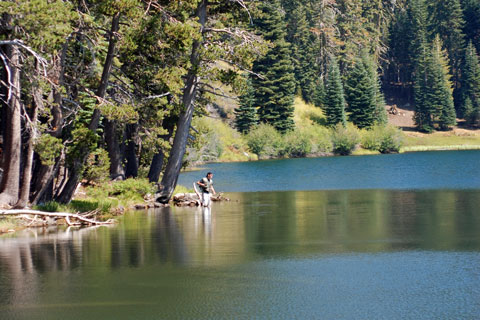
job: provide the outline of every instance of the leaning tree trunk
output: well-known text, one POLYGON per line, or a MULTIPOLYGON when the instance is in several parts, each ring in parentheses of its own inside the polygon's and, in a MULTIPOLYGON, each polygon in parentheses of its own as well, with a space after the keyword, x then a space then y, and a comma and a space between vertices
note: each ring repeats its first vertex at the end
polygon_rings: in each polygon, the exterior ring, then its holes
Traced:
POLYGON ((18 200, 20 184, 20 168, 21 146, 21 119, 20 110, 21 106, 20 95, 20 80, 19 57, 20 53, 18 48, 14 45, 4 45, 2 49, 4 54, 8 61, 4 68, 7 74, 7 84, 8 88, 7 93, 6 102, 3 106, 7 112, 4 112, 6 123, 4 130, 3 144, 4 148, 3 153, 3 177, 0 183, 0 206, 5 205, 14 205, 18 200))
MULTIPOLYGON (((159 193, 157 200, 162 203, 168 203, 174 191, 182 165, 183 155, 184 157, 189 132, 193 115, 194 105, 198 82, 198 71, 201 60, 200 53, 202 40, 195 40, 193 44, 190 60, 192 66, 189 71, 184 89, 182 101, 185 109, 181 114, 179 118, 173 144, 165 171, 161 183, 159 193)), ((197 13, 201 27, 200 33, 202 32, 206 22, 207 6, 207 1, 203 0, 198 4, 197 13)))
MULTIPOLYGON (((52 95, 54 103, 50 105, 50 110, 52 117, 51 130, 47 133, 56 138, 60 138, 62 134, 64 120, 62 110, 62 98, 61 87, 63 84, 63 67, 64 57, 63 53, 61 58, 57 56, 53 62, 54 70, 52 78, 52 81, 59 84, 59 89, 55 85, 53 88, 52 95)), ((44 195, 53 193, 47 191, 48 188, 52 188, 53 175, 55 175, 58 161, 62 158, 60 156, 55 159, 55 164, 48 165, 44 165, 39 158, 35 160, 35 163, 33 175, 33 189, 31 193, 31 204, 36 204, 43 201, 43 200, 50 201, 52 198, 45 199, 44 195)))
MULTIPOLYGON (((29 131, 29 136, 27 144, 27 149, 26 160, 23 168, 22 183, 19 198, 17 202, 14 207, 16 209, 22 209, 26 207, 29 201, 30 190, 32 174, 32 170, 34 151, 34 144, 36 137, 37 128, 36 127, 38 109, 41 108, 43 103, 42 100, 40 88, 35 83, 32 89, 33 101, 32 108, 33 108, 30 120, 30 124, 26 122, 26 127, 30 126, 29 131)), ((27 114, 27 110, 24 110, 25 114, 27 114)), ((38 71, 38 64, 37 66, 37 73, 38 71)))
MULTIPOLYGON (((105 97, 107 86, 108 88, 108 82, 112 67, 114 58, 117 39, 116 35, 119 29, 120 13, 116 13, 112 19, 112 23, 109 38, 109 44, 105 62, 99 87, 96 94, 101 99, 105 97)), ((82 169, 86 163, 89 153, 88 149, 86 148, 81 152, 82 156, 75 160, 71 169, 71 174, 65 186, 59 195, 56 197, 58 202, 63 203, 69 203, 71 200, 77 187, 82 169)), ((97 130, 99 123, 101 114, 99 109, 95 109, 88 128, 94 132, 97 130)))
MULTIPOLYGON (((148 176, 149 182, 157 183, 158 182, 165 157, 163 150, 159 150, 159 152, 155 154, 152 160, 149 171, 148 176)), ((170 119, 164 119, 164 127, 168 132, 167 134, 159 137, 159 138, 165 140, 163 141, 168 141, 171 137, 173 133, 173 125, 174 125, 173 121, 169 118, 170 119)))

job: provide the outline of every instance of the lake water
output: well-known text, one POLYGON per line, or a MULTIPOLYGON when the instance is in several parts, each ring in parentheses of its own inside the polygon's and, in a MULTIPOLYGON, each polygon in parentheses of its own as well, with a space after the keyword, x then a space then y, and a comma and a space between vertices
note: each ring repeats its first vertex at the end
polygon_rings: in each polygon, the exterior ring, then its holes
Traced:
MULTIPOLYGON (((86 229, 32 230, 0 237, 0 319, 418 319, 480 319, 480 151, 407 154, 380 156, 304 159, 209 165, 204 169, 214 171, 216 191, 226 191, 232 202, 214 203, 211 209, 191 208, 167 208, 125 214, 117 226, 86 229)), ((205 172, 183 173, 179 181, 190 184, 205 172)))

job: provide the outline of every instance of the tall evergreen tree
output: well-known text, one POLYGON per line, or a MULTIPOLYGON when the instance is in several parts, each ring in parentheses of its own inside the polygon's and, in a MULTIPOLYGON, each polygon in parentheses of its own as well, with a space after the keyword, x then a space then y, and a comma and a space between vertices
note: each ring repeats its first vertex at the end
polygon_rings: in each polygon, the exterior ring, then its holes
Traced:
POLYGON ((297 91, 307 103, 313 102, 315 90, 315 81, 316 67, 315 58, 313 50, 314 48, 313 44, 315 40, 313 34, 310 30, 309 22, 307 19, 306 8, 302 1, 296 0, 283 0, 286 11, 287 25, 287 35, 286 39, 292 46, 293 61, 295 70, 295 76, 297 87, 297 91))
POLYGON ((434 40, 433 44, 432 53, 433 84, 431 88, 432 90, 432 98, 431 103, 433 104, 436 111, 436 120, 440 129, 444 130, 451 126, 456 124, 456 117, 453 99, 453 84, 451 80, 451 75, 449 72, 448 53, 443 49, 442 42, 439 36, 437 35, 434 40))
POLYGON ((339 67, 335 58, 332 58, 330 63, 329 70, 327 77, 326 86, 325 111, 327 118, 327 125, 333 126, 339 123, 346 125, 345 104, 344 91, 340 75, 339 67))
MULTIPOLYGON (((452 81, 455 92, 454 98, 455 97, 459 97, 458 90, 460 86, 460 73, 461 63, 463 56, 463 52, 465 45, 465 37, 463 30, 465 23, 463 16, 463 12, 460 4, 460 0, 443 0, 441 1, 433 1, 429 2, 429 15, 430 19, 429 24, 430 34, 439 35, 448 54, 450 75, 452 75, 452 81)), ((457 98, 456 103, 458 106, 461 102, 457 98)))
POLYGON ((374 124, 375 118, 376 102, 373 81, 369 78, 369 74, 367 68, 362 59, 357 58, 353 67, 348 72, 344 87, 345 91, 345 97, 348 105, 349 119, 353 123, 360 128, 366 128, 370 127, 374 124))
POLYGON ((293 113, 294 109, 293 104, 295 89, 294 69, 291 59, 291 51, 289 45, 285 40, 285 32, 282 12, 278 0, 264 1, 259 4, 260 16, 254 22, 258 29, 266 40, 270 41, 273 47, 268 50, 265 56, 255 61, 253 67, 253 71, 262 77, 253 77, 252 82, 255 92, 255 102, 259 109, 259 121, 273 125, 279 132, 285 132, 294 128, 293 113))
POLYGON ((464 27, 464 32, 467 39, 473 42, 473 44, 476 48, 477 52, 480 52, 480 1, 476 0, 462 0, 463 11, 464 15, 465 22, 464 27))
POLYGON ((385 105, 386 105, 384 96, 381 90, 381 82, 377 70, 378 70, 378 66, 373 60, 371 56, 364 52, 362 55, 362 60, 366 68, 367 73, 369 79, 372 83, 375 106, 374 115, 375 123, 384 124, 388 123, 387 111, 386 113, 385 105))
POLYGON ((326 94, 325 91, 325 85, 323 79, 324 78, 319 78, 316 83, 315 89, 313 102, 315 106, 324 108, 325 103, 326 94))
POLYGON ((250 81, 252 80, 248 79, 245 93, 239 97, 239 107, 235 109, 235 114, 236 116, 235 121, 235 125, 238 131, 242 133, 248 133, 252 126, 256 125, 258 121, 257 113, 255 106, 255 98, 253 89, 250 81))
POLYGON ((472 41, 470 41, 465 52, 465 56, 462 71, 462 94, 463 100, 461 112, 463 117, 468 118, 471 123, 475 123, 479 121, 480 103, 480 61, 472 41))
POLYGON ((415 93, 415 122, 420 130, 429 132, 433 130, 437 124, 440 129, 445 129, 455 124, 455 114, 453 102, 452 89, 448 67, 448 58, 446 52, 442 50, 442 43, 438 35, 434 41, 432 46, 423 46, 423 54, 417 58, 417 64, 414 89, 415 93))

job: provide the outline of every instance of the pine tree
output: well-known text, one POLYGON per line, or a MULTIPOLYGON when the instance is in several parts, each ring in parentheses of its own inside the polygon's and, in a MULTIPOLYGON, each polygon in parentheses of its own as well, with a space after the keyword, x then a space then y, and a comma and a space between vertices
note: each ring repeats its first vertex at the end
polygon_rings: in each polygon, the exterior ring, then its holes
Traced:
POLYGON ((316 83, 313 101, 314 105, 318 107, 322 107, 323 108, 325 104, 326 93, 325 92, 325 87, 324 82, 322 78, 319 78, 317 82, 316 83))
POLYGON ((272 43, 273 47, 269 49, 265 56, 255 61, 252 70, 262 76, 252 78, 252 83, 255 93, 255 104, 260 107, 259 112, 259 119, 261 122, 273 125, 277 130, 283 133, 294 128, 293 113, 294 109, 293 104, 295 89, 294 69, 291 59, 291 51, 289 45, 285 40, 285 32, 283 19, 278 0, 265 1, 260 4, 261 16, 257 19, 254 22, 264 38, 272 43))
POLYGON ((440 129, 446 129, 450 126, 455 124, 455 113, 453 101, 453 93, 448 66, 448 58, 446 53, 442 48, 442 43, 438 35, 431 46, 425 45, 423 48, 423 54, 417 58, 417 65, 414 89, 415 93, 415 121, 419 129, 428 132, 432 131, 437 124, 440 129))
POLYGON ((358 128, 366 128, 370 127, 374 124, 375 118, 376 102, 373 81, 369 78, 369 74, 365 65, 361 58, 357 58, 354 65, 348 73, 344 88, 345 90, 345 96, 348 106, 349 116, 349 120, 355 124, 358 128))
POLYGON ((287 35, 286 39, 292 46, 293 61, 295 70, 295 77, 297 85, 297 91, 301 96, 308 104, 313 101, 315 90, 315 80, 316 67, 315 58, 313 50, 314 37, 310 29, 306 14, 306 8, 302 1, 294 0, 284 1, 284 6, 286 10, 287 26, 287 35))
POLYGON ((462 3, 465 22, 464 28, 464 32, 468 40, 473 42, 473 44, 476 48, 477 52, 480 51, 480 1, 476 0, 463 0, 462 3))
POLYGON ((327 118, 327 125, 334 126, 339 123, 345 126, 346 124, 344 91, 337 62, 335 58, 332 58, 330 63, 326 86, 325 111, 327 118))
POLYGON ((471 123, 475 123, 479 120, 477 116, 480 110, 480 61, 474 46, 472 42, 470 41, 465 52, 465 56, 462 71, 462 94, 463 100, 461 112, 463 117, 468 118, 471 123), (471 110, 468 110, 468 102, 470 105, 471 110))
POLYGON ((252 126, 256 125, 258 121, 257 113, 255 107, 255 101, 254 92, 251 83, 250 78, 247 82, 247 87, 245 93, 239 97, 239 107, 235 109, 235 113, 236 117, 235 121, 235 125, 238 131, 242 133, 248 133, 252 126))
POLYGON ((456 124, 456 117, 453 99, 453 85, 451 79, 451 74, 449 73, 448 54, 442 47, 442 42, 438 34, 434 39, 432 51, 432 64, 433 73, 432 98, 431 103, 433 104, 436 111, 436 121, 438 124, 440 129, 445 130, 450 126, 456 124))
POLYGON ((387 113, 385 108, 385 104, 386 105, 384 96, 381 90, 381 82, 377 71, 378 67, 371 56, 364 52, 361 57, 366 69, 368 74, 368 78, 372 81, 374 100, 375 100, 374 121, 379 124, 386 124, 388 121, 387 113))

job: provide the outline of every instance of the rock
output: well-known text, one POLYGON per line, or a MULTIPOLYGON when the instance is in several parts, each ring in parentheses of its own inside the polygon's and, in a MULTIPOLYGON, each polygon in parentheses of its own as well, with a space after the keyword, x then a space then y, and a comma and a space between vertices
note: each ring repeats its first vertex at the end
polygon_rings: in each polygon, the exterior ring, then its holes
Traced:
POLYGON ((147 205, 143 204, 136 204, 135 207, 135 209, 139 210, 142 209, 146 209, 147 207, 147 205))

